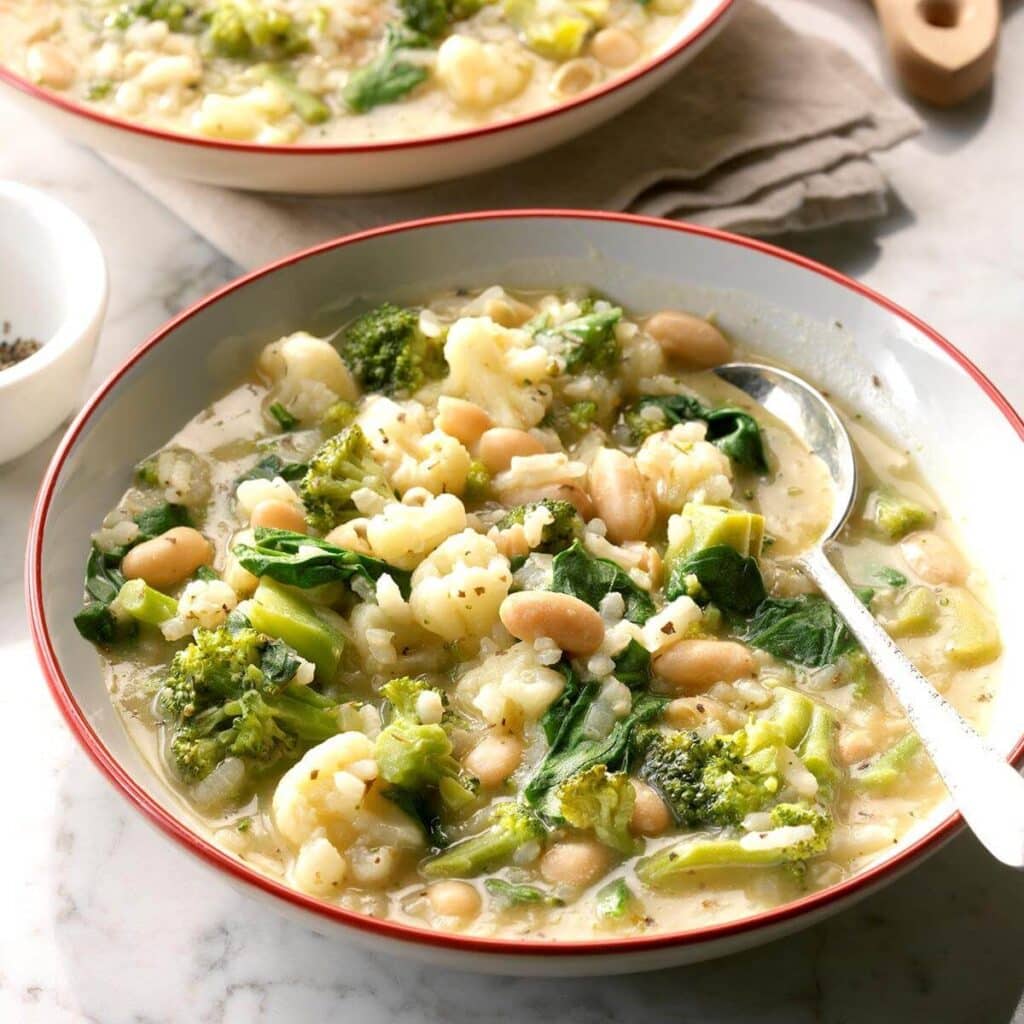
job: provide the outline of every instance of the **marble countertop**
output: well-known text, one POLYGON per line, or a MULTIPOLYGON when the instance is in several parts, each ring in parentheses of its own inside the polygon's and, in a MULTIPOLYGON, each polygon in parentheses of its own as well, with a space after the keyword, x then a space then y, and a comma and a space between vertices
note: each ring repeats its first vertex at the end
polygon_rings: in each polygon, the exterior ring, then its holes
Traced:
MULTIPOLYGON (((602 1024, 616 1020, 806 1022, 1024 1020, 1024 888, 1018 876, 990 861, 970 835, 961 835, 912 874, 839 917, 786 940, 725 960, 651 975, 578 981, 525 981, 460 975, 370 956, 313 934, 232 890, 158 835, 101 778, 72 740, 45 691, 27 639, 20 560, 32 498, 56 439, 0 472, 0 549, 16 554, 0 564, 0 774, 7 813, 0 858, 4 905, 0 917, 0 1020, 21 1023, 211 1022, 215 1024, 352 1019, 365 1024, 465 1024, 485 1020, 602 1024)), ((882 157, 895 189, 894 213, 887 220, 784 242, 857 277, 923 316, 979 363, 1018 407, 1024 406, 1024 221, 1019 208, 1024 171, 1019 117, 1024 101, 1024 15, 1011 3, 997 89, 962 109, 944 113, 921 110, 927 126, 923 136, 882 157)), ((92 223, 108 257, 112 283, 111 305, 90 387, 168 316, 234 275, 236 268, 96 157, 48 133, 0 97, 0 175, 44 188, 73 206, 92 223)), ((785 14, 841 42, 884 77, 875 28, 863 0, 778 0, 785 14)))

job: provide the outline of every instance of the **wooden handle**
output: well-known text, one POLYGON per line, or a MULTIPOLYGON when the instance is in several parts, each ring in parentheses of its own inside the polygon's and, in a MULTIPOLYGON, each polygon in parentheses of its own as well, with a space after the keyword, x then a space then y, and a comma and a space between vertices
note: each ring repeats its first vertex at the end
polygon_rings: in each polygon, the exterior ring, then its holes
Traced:
POLYGON ((996 57, 1000 20, 999 0, 874 0, 875 5, 894 63, 907 90, 924 101, 939 106, 950 106, 969 98, 988 83, 992 75, 996 57))

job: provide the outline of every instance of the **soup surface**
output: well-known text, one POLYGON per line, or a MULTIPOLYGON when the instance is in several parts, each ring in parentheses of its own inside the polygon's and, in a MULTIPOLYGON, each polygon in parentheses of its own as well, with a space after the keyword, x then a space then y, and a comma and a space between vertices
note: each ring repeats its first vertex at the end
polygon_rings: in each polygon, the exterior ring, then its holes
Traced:
MULTIPOLYGON (((329 340, 298 332, 266 346, 250 379, 203 412, 135 470, 135 482, 94 534, 79 630, 102 649, 112 698, 145 756, 223 848, 258 870, 339 906, 420 926, 482 935, 581 938, 687 929, 751 914, 837 882, 887 853, 945 794, 900 710, 832 609, 789 559, 821 534, 833 504, 826 468, 785 427, 709 371, 735 350, 709 320, 671 309, 638 319, 586 291, 513 295, 496 286, 478 294, 445 294, 416 309, 385 305, 356 317, 329 340)), ((916 475, 910 459, 852 416, 848 421, 861 461, 863 494, 836 550, 837 564, 909 656, 970 720, 983 727, 1001 648, 980 575, 961 554, 945 511, 916 475)))
POLYGON ((0 6, 0 61, 31 80, 109 114, 177 132, 222 139, 273 144, 351 143, 419 137, 458 131, 535 112, 570 99, 626 71, 665 46, 684 15, 690 0, 341 0, 327 5, 313 0, 142 0, 121 5, 103 0, 5 0, 0 6))

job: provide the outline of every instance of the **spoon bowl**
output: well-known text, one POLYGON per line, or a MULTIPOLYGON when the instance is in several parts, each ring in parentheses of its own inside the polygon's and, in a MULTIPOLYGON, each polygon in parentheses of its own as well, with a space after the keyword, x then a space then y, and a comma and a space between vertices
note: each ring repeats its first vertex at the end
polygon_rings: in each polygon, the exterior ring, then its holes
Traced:
POLYGON ((847 521, 857 496, 857 464, 847 430, 826 398, 796 375, 770 366, 738 362, 721 365, 714 372, 721 378, 741 390, 790 427, 826 465, 835 487, 835 504, 830 523, 817 543, 793 560, 811 578, 836 609, 905 710, 911 727, 916 731, 970 829, 996 858, 1015 868, 1024 869, 1024 779, 973 730, 902 652, 827 558, 826 547, 847 521))

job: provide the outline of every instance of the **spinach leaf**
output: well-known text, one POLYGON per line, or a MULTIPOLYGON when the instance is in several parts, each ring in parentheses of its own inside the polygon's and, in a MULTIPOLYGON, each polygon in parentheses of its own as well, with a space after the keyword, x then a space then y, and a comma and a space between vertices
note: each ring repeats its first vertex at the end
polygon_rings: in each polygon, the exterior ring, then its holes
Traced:
POLYGON ((251 468, 235 480, 235 486, 247 480, 262 479, 270 480, 279 477, 287 481, 293 481, 302 478, 308 470, 308 464, 303 462, 285 463, 277 454, 270 454, 261 459, 251 468))
POLYGON ((552 590, 576 597, 598 610, 602 599, 609 593, 620 593, 625 600, 625 618, 633 623, 642 624, 655 612, 655 606, 649 594, 635 583, 623 569, 610 560, 590 556, 577 540, 573 545, 556 555, 553 560, 552 590))
POLYGON ((411 574, 372 557, 334 546, 326 541, 290 531, 256 527, 254 545, 239 544, 232 549, 242 568, 259 577, 265 576, 278 582, 303 589, 308 589, 332 582, 348 582, 357 575, 372 583, 385 573, 392 577, 404 594, 408 597, 411 574))
POLYGON ((752 416, 740 409, 732 407, 708 408, 694 397, 683 395, 642 396, 626 411, 626 421, 640 440, 654 429, 661 429, 681 423, 699 419, 707 422, 707 440, 715 445, 739 465, 760 472, 766 472, 768 468, 760 428, 752 416), (659 410, 664 427, 660 425, 657 418, 649 419, 642 412, 650 407, 659 410))
POLYGON ((563 660, 554 667, 562 673, 566 680, 565 686, 561 694, 549 707, 540 720, 540 723, 549 746, 553 744, 565 718, 583 689, 583 683, 572 667, 568 660, 563 660))
POLYGON ((563 714, 547 753, 524 788, 523 795, 526 803, 535 807, 553 789, 570 778, 598 764, 605 764, 609 771, 623 770, 628 760, 631 736, 635 728, 658 715, 668 701, 649 694, 636 694, 630 712, 614 724, 605 737, 593 737, 587 729, 587 714, 601 688, 601 682, 593 681, 582 685, 563 714))
POLYGON ((396 786, 390 786, 382 790, 382 795, 397 806, 408 816, 419 825, 425 837, 434 849, 441 850, 449 845, 449 837, 444 828, 441 812, 434 793, 428 790, 412 791, 396 786))
POLYGON ((182 505, 163 503, 138 513, 134 518, 134 522, 139 526, 139 533, 133 544, 140 543, 158 536, 175 527, 191 525, 187 509, 182 505))
POLYGON ((520 884, 514 884, 499 878, 488 878, 484 883, 485 889, 499 907, 503 909, 521 905, 535 905, 551 907, 557 907, 565 905, 563 900, 537 887, 520 884))
POLYGON ((292 680, 300 664, 299 658, 291 647, 279 639, 271 639, 263 648, 260 660, 260 668, 269 683, 276 687, 280 687, 292 680))
POLYGON ((908 578, 901 572, 894 568, 888 566, 880 565, 875 567, 872 574, 874 579, 878 581, 894 588, 901 588, 907 584, 908 578))
POLYGON ((109 605, 116 598, 125 579, 120 570, 121 553, 106 554, 93 544, 86 566, 85 589, 90 599, 74 617, 74 624, 83 638, 94 644, 107 645, 130 634, 135 628, 134 622, 121 622, 109 611, 109 605))
POLYGON ((625 648, 617 655, 613 659, 615 667, 614 674, 617 679, 632 690, 645 689, 651 678, 651 655, 637 640, 631 639, 625 648))
POLYGON ((780 658, 809 667, 821 667, 834 663, 842 655, 856 648, 856 643, 842 619, 827 600, 817 595, 803 595, 793 598, 770 598, 763 601, 748 624, 743 640, 780 658))
POLYGON ((733 548, 727 545, 716 545, 696 551, 685 559, 678 559, 672 563, 666 585, 666 596, 671 600, 688 593, 687 577, 696 577, 707 599, 725 611, 747 614, 752 613, 767 596, 756 558, 742 556, 733 548))

